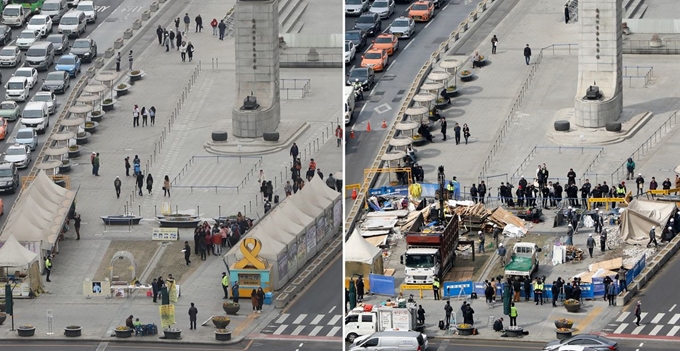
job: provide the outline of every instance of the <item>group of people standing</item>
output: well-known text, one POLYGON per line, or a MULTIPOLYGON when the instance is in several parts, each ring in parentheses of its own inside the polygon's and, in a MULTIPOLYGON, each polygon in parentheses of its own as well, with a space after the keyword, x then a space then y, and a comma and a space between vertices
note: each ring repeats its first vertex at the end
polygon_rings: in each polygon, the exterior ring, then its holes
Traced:
POLYGON ((142 121, 141 127, 148 126, 148 121, 150 117, 152 127, 155 124, 156 110, 155 106, 152 106, 148 109, 143 106, 140 111, 139 105, 135 104, 132 111, 133 121, 133 127, 140 126, 139 120, 141 115, 142 121))

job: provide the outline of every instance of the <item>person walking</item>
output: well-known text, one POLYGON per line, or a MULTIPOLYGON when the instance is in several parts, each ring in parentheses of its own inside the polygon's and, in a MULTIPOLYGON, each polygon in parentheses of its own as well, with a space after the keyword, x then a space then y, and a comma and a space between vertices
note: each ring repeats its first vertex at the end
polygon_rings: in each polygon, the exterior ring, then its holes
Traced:
POLYGON ((132 114, 133 116, 133 128, 137 126, 139 126, 139 119, 140 113, 138 105, 135 104, 133 108, 132 114))
POLYGON ((219 36, 219 40, 224 40, 224 38, 226 30, 226 25, 224 22, 224 20, 220 20, 220 22, 218 25, 219 36))
POLYGON ((636 165, 632 158, 628 158, 626 164, 627 173, 626 180, 632 180, 634 176, 634 172, 636 165))
POLYGON ((492 50, 492 54, 496 54, 497 44, 498 44, 498 40, 496 35, 493 35, 492 40, 491 38, 492 50))
POLYGON ((185 13, 183 20, 185 27, 185 32, 189 32, 190 21, 190 17, 189 17, 188 13, 185 13))
POLYGON ((636 325, 639 326, 640 324, 639 325, 641 318, 641 301, 638 301, 635 308, 634 314, 636 317, 636 325))
POLYGON ((232 300, 234 303, 238 303, 239 299, 239 286, 238 281, 234 283, 232 287, 232 300))
POLYGON ((181 57, 182 62, 186 62, 186 58, 187 46, 186 42, 182 42, 180 49, 179 49, 181 57))
POLYGON ((128 57, 129 63, 129 70, 132 71, 133 67, 133 61, 134 59, 133 54, 133 50, 130 50, 128 57))
POLYGON ((46 278, 46 282, 51 282, 50 277, 51 271, 53 267, 52 262, 52 255, 48 255, 45 260, 44 267, 45 265, 46 278))
POLYGON ((421 304, 419 307, 417 311, 417 320, 418 324, 423 325, 424 325, 425 321, 425 311, 421 304))
POLYGON ((446 303, 444 307, 445 313, 445 325, 446 329, 449 329, 450 325, 451 317, 453 309, 451 305, 450 306, 450 301, 446 301, 446 303))
POLYGON ((155 124, 156 110, 155 106, 151 106, 151 107, 149 110, 149 115, 152 127, 155 124))
POLYGON ((339 125, 338 125, 335 131, 335 134, 337 143, 337 147, 340 147, 342 142, 343 136, 343 130, 341 126, 339 125))
POLYGON ((434 300, 440 300, 440 296, 439 292, 440 288, 440 283, 439 278, 435 276, 433 282, 433 288, 434 300))
POLYGON ((129 156, 124 159, 124 164, 127 178, 128 177, 130 176, 129 171, 131 167, 131 165, 129 161, 129 156))
POLYGON ((529 44, 526 44, 526 46, 524 49, 524 54, 526 65, 529 65, 532 53, 529 44))
POLYGON ((443 116, 440 120, 440 124, 441 130, 440 130, 443 136, 443 141, 445 141, 447 140, 446 136, 447 128, 447 122, 445 118, 443 116))
POLYGON ((356 286, 357 300, 358 302, 362 302, 364 297, 364 289, 365 287, 363 279, 361 276, 359 276, 356 282, 356 286))
POLYGON ((180 23, 181 21, 179 17, 177 17, 174 21, 175 31, 176 33, 180 33, 180 23))
POLYGON ((159 45, 162 45, 163 37, 164 30, 163 29, 161 25, 159 24, 156 30, 157 37, 158 39, 159 45))
POLYGON ((463 136, 465 140, 465 144, 467 145, 468 144, 468 140, 471 134, 470 135, 470 130, 469 126, 465 123, 463 126, 462 130, 463 132, 463 136))
POLYGON ((138 196, 143 196, 144 177, 144 176, 142 172, 140 172, 137 176, 136 183, 137 181, 138 192, 138 196))
POLYGON ((228 299, 229 297, 228 291, 229 289, 229 279, 226 273, 227 272, 222 272, 222 274, 221 283, 224 294, 223 300, 224 299, 228 299))
POLYGON ((194 48, 193 44, 189 41, 187 44, 186 50, 189 61, 190 62, 192 61, 194 52, 194 48))
POLYGON ((218 23, 216 19, 217 18, 213 18, 210 23, 210 25, 212 29, 212 34, 213 36, 217 36, 218 34, 218 30, 217 25, 218 27, 218 23))
POLYGON ((253 313, 257 313, 258 312, 257 308, 258 304, 257 291, 256 289, 252 289, 250 297, 251 297, 251 302, 253 313))
POLYGON ((121 57, 121 53, 119 51, 116 56, 116 61, 115 59, 116 65, 116 72, 120 72, 121 57))
POLYGON ((514 302, 511 303, 510 312, 510 316, 509 314, 510 320, 510 326, 517 326, 517 322, 516 321, 518 314, 518 312, 514 302))
POLYGON ((74 221, 74 227, 77 237, 76 241, 77 240, 80 240, 80 235, 81 219, 81 215, 79 214, 75 216, 74 221))
POLYGON ((114 186, 117 198, 120 198, 122 183, 118 176, 116 176, 116 178, 114 181, 114 186))
POLYGON ((193 302, 192 301, 191 306, 188 311, 188 314, 190 318, 190 330, 196 330, 197 317, 198 311, 193 302))
POLYGON ((263 303, 264 305, 265 294, 262 288, 260 287, 258 287, 257 292, 257 303, 258 301, 257 308, 257 313, 262 313, 263 303))
POLYGON ((99 153, 96 153, 94 159, 93 157, 92 162, 93 169, 92 171, 95 176, 99 176, 98 172, 99 170, 100 164, 99 153))
POLYGON ((148 115, 146 107, 142 107, 141 111, 140 111, 142 119, 142 124, 141 126, 143 127, 148 125, 148 115))
POLYGON ((455 123, 454 128, 455 144, 458 145, 460 144, 461 132, 461 128, 459 124, 457 123, 455 123))
POLYGON ((187 267, 191 263, 190 258, 191 252, 191 248, 188 242, 189 241, 185 241, 184 248, 182 251, 183 251, 185 260, 187 267))
POLYGON ((163 188, 164 194, 164 198, 167 194, 168 197, 170 197, 170 185, 169 176, 167 175, 165 175, 164 179, 163 188))
POLYGON ((647 247, 651 247, 650 246, 653 242, 656 248, 658 245, 656 238, 655 231, 655 226, 652 226, 652 227, 649 233, 649 241, 647 245, 647 247))
POLYGON ((589 236, 587 240, 587 246, 590 257, 591 258, 593 258, 593 252, 595 245, 595 241, 593 237, 592 238, 592 233, 589 233, 589 236))
POLYGON ((183 43, 183 36, 181 32, 177 31, 176 34, 176 39, 175 37, 176 43, 177 51, 180 51, 181 44, 183 43))
POLYGON ((175 36, 176 38, 175 31, 174 33, 171 29, 168 33, 168 36, 170 48, 175 49, 175 36))
POLYGON ((200 14, 198 14, 195 18, 195 31, 196 33, 200 33, 202 31, 203 27, 202 22, 202 18, 200 14))
POLYGON ((295 143, 293 143, 290 149, 289 155, 292 156, 293 160, 293 164, 295 164, 295 160, 296 161, 299 154, 299 150, 297 144, 295 143))

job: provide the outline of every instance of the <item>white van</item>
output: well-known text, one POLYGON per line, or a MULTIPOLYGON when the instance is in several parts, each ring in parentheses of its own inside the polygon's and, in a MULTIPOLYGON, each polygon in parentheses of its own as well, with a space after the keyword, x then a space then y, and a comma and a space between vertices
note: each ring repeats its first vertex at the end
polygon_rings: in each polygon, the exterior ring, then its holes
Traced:
POLYGON ((66 13, 61 19, 60 23, 58 27, 58 32, 65 35, 69 37, 78 37, 85 32, 86 26, 86 18, 85 14, 81 11, 74 10, 66 13))
POLYGON ((345 125, 348 125, 353 117, 355 106, 355 101, 354 88, 351 86, 345 86, 343 91, 344 95, 344 99, 345 103, 344 102, 345 116, 345 125))
POLYGON ((67 13, 68 9, 67 5, 65 0, 46 0, 43 4, 40 13, 44 15, 50 16, 54 24, 59 23, 63 15, 67 13))
POLYGON ((30 86, 26 77, 15 76, 9 79, 5 86, 5 100, 22 101, 20 102, 26 101, 29 97, 30 86))
POLYGON ((426 335, 413 331, 409 332, 405 331, 385 331, 357 338, 350 348, 349 351, 380 351, 384 350, 397 351, 425 351, 428 347, 428 341, 426 335))
POLYGON ((11 27, 20 27, 24 25, 28 18, 30 10, 25 9, 21 4, 10 4, 4 7, 2 14, 2 23, 11 27))
POLYGON ((22 115, 20 122, 23 125, 28 128, 32 128, 41 134, 45 133, 46 129, 49 125, 49 113, 47 103, 43 102, 28 102, 23 110, 22 115))

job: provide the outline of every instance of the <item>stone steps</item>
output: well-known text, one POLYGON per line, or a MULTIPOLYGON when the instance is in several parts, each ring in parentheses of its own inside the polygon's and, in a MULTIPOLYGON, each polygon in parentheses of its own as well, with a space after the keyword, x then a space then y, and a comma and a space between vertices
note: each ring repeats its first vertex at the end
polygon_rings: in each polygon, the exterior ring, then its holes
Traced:
MULTIPOLYGON (((280 33, 290 33, 299 21, 308 4, 305 0, 282 0, 279 5, 279 13, 280 33)), ((303 28, 300 25, 299 29, 303 28)))
POLYGON ((649 6, 644 4, 645 0, 625 0, 624 7, 624 19, 638 19, 642 18, 648 7, 649 6))

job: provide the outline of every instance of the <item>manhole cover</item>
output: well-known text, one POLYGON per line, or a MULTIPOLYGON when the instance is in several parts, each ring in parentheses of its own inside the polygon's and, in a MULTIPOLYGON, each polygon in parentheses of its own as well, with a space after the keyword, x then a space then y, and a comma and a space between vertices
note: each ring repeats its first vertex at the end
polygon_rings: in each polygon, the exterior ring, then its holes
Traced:
POLYGON ((377 91, 373 94, 376 95, 377 95, 381 96, 385 94, 385 91, 377 91))
POLYGON ((392 99, 393 104, 394 103, 397 103, 401 101, 401 98, 396 98, 392 99))
POLYGON ((113 17, 107 17, 105 20, 105 22, 113 22, 117 21, 117 18, 113 17))

